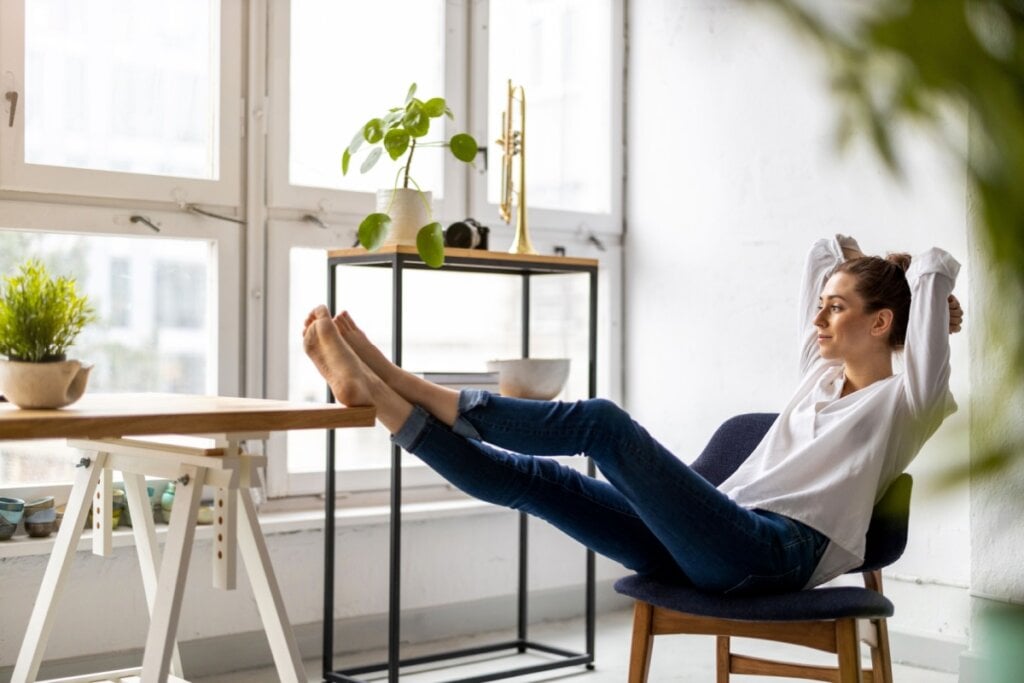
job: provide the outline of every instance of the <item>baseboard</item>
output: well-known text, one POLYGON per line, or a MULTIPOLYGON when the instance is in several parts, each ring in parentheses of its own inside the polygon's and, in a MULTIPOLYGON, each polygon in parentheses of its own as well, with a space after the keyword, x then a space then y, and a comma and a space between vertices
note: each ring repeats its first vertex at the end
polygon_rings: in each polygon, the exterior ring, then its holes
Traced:
POLYGON ((935 635, 894 630, 890 622, 889 637, 893 662, 920 668, 952 673, 960 672, 961 656, 968 646, 964 641, 935 635))
POLYGON ((960 653, 958 683, 981 683, 987 678, 985 662, 977 652, 968 649, 960 653))
MULTIPOLYGON (((515 595, 507 595, 467 602, 441 605, 404 611, 402 617, 402 643, 413 644, 515 628, 517 615, 515 595)), ((179 646, 186 677, 206 676, 274 665, 266 638, 261 630, 181 642, 179 646)), ((387 641, 387 614, 377 614, 335 620, 334 649, 336 656, 385 648, 387 641)), ((139 666, 142 659, 142 649, 91 655, 44 662, 40 671, 40 678, 56 678, 139 666)), ((584 612, 583 586, 535 591, 530 594, 528 620, 535 623, 581 617, 584 612)), ((323 637, 320 621, 293 626, 299 650, 305 659, 321 657, 323 637)), ((611 580, 596 583, 597 613, 629 608, 633 601, 614 592, 611 580)), ((0 671, 0 680, 10 680, 13 667, 2 667, 0 671)))

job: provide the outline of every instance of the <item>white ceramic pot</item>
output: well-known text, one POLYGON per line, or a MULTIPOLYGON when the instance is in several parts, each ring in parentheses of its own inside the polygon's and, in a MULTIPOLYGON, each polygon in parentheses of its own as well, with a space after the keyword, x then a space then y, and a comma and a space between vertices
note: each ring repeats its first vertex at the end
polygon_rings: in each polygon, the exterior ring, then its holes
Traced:
POLYGON ((75 360, 36 363, 0 360, 0 390, 10 402, 23 409, 42 409, 59 408, 77 401, 84 393, 92 365, 85 365, 75 360))
POLYGON ((392 220, 390 230, 383 244, 415 246, 418 231, 430 222, 430 213, 427 208, 432 202, 432 192, 420 192, 414 189, 397 188, 378 190, 376 197, 377 206, 376 212, 389 214, 392 220), (395 194, 392 202, 392 193, 395 194))

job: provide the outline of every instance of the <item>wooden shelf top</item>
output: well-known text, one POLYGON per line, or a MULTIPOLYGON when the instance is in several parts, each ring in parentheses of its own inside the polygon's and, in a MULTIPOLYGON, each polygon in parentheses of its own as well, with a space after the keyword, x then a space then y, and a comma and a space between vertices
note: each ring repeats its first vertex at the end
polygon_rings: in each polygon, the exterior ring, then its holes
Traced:
POLYGON ((345 407, 335 404, 319 404, 260 399, 159 393, 119 394, 88 393, 69 407, 53 410, 23 410, 9 403, 0 403, 0 440, 51 438, 95 438, 171 434, 202 434, 264 432, 297 429, 320 429, 373 426, 376 412, 372 407, 345 407))
MULTIPOLYGON (((595 259, 549 255, 540 255, 514 254, 505 252, 473 249, 452 248, 445 248, 446 264, 448 259, 474 263, 483 266, 490 265, 499 268, 510 268, 536 266, 550 266, 568 268, 597 268, 599 261, 595 259)), ((383 262, 398 254, 419 258, 416 246, 398 245, 383 246, 372 253, 361 247, 328 250, 328 259, 339 259, 365 257, 380 257, 383 262)))

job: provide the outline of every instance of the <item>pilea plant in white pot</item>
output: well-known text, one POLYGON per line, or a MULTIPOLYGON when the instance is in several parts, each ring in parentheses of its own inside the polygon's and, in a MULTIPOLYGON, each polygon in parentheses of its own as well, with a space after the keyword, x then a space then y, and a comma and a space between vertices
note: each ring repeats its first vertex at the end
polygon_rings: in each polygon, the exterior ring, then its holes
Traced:
POLYGON ((95 320, 95 314, 86 297, 78 293, 75 280, 63 277, 52 277, 42 262, 31 259, 21 265, 15 275, 4 277, 0 298, 0 355, 6 356, 6 360, 0 360, 0 391, 9 401, 22 408, 59 408, 78 400, 84 392, 91 366, 66 358, 67 352, 85 325, 95 320))
POLYGON ((423 190, 409 173, 416 148, 431 147, 448 148, 457 160, 470 164, 475 158, 478 147, 475 139, 467 133, 454 134, 448 141, 423 141, 430 129, 431 120, 445 116, 455 119, 444 98, 436 97, 423 101, 415 97, 417 85, 413 83, 409 89, 403 106, 391 108, 383 117, 373 118, 361 127, 343 153, 341 165, 343 174, 347 174, 351 159, 364 147, 370 150, 360 166, 360 172, 365 173, 374 167, 384 153, 400 164, 393 188, 378 190, 376 211, 365 217, 359 225, 358 234, 360 244, 371 252, 388 243, 415 245, 421 258, 431 267, 440 267, 444 260, 443 230, 441 224, 432 218, 431 193, 423 190))

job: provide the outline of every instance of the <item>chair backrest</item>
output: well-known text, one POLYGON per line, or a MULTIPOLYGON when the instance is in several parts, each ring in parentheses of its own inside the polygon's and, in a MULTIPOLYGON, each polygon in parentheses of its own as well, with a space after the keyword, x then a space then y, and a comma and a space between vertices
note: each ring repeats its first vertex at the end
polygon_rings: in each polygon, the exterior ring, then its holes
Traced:
POLYGON ((712 436, 702 453, 691 465, 694 470, 715 486, 721 485, 747 458, 764 437, 768 430, 778 417, 778 413, 748 413, 734 416, 723 423, 712 436))
MULTIPOLYGON (((777 417, 777 413, 749 413, 735 416, 724 422, 716 431, 701 454, 690 466, 717 487, 742 464, 760 442, 777 417)), ((889 565, 901 556, 906 546, 909 518, 909 508, 912 486, 912 477, 904 472, 895 479, 875 506, 867 533, 864 563, 850 572, 871 571, 889 565)))

